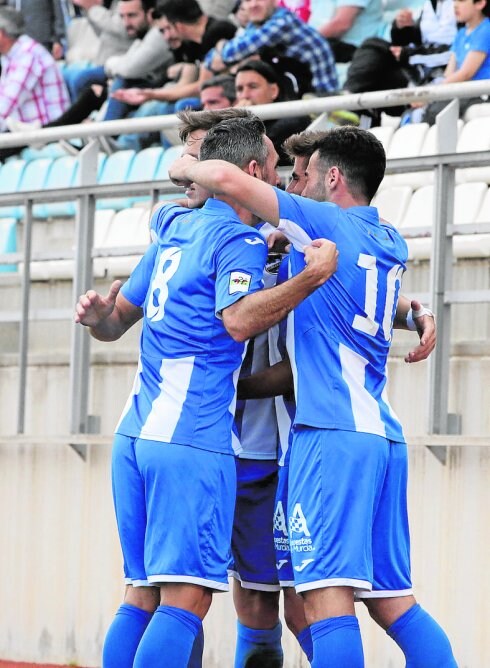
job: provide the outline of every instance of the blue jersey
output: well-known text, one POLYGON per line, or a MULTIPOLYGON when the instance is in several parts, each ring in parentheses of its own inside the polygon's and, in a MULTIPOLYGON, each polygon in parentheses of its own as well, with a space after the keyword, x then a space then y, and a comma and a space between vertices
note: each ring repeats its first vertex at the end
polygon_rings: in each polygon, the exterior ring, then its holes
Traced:
POLYGON ((261 235, 241 222, 234 210, 224 202, 210 198, 202 209, 191 210, 172 205, 161 207, 151 221, 152 235, 155 240, 123 288, 123 295, 132 303, 143 308, 144 315, 140 346, 140 360, 133 389, 116 431, 121 434, 149 440, 177 443, 230 454, 239 449, 239 443, 232 443, 232 424, 235 405, 236 382, 245 344, 235 342, 227 332, 220 318, 221 311, 242 297, 263 287, 262 274, 268 250, 261 235))
POLYGON ((293 371, 297 408, 295 424, 330 429, 336 429, 376 434, 394 441, 404 441, 401 425, 388 402, 386 391, 386 366, 392 335, 392 327, 402 276, 406 268, 407 248, 405 241, 392 226, 380 221, 376 208, 364 206, 342 209, 334 204, 309 200, 276 189, 279 204, 280 220, 279 227, 293 243, 290 260, 292 276, 298 274, 305 266, 302 248, 313 239, 326 238, 336 242, 339 252, 338 270, 334 275, 291 313, 288 320, 287 345, 293 371))

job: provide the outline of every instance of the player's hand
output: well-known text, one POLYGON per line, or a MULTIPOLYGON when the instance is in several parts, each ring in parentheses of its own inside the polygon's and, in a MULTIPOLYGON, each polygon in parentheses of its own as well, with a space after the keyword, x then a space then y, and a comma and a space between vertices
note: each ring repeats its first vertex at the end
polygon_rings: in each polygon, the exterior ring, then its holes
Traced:
POLYGON ((115 307, 116 299, 122 285, 121 281, 117 280, 111 285, 108 295, 104 297, 93 290, 89 290, 83 295, 81 295, 76 306, 74 318, 75 322, 90 327, 96 327, 102 321, 109 317, 112 313, 115 307))
POLYGON ((338 258, 339 254, 337 250, 336 244, 326 239, 312 240, 311 244, 304 247, 306 269, 316 280, 316 285, 319 286, 326 282, 333 274, 337 270, 338 258))
POLYGON ((290 247, 290 243, 286 236, 282 232, 275 230, 268 235, 267 240, 268 249, 274 252, 282 253, 283 252, 287 252, 288 247, 290 247))
POLYGON ((169 179, 175 184, 181 186, 188 186, 192 182, 187 178, 186 171, 188 166, 196 163, 197 159, 196 158, 187 154, 182 156, 172 163, 169 169, 169 179))
MULTIPOLYGON (((413 319, 419 335, 420 341, 419 345, 405 356, 405 362, 412 363, 427 359, 436 346, 436 327, 434 315, 423 315, 413 319)), ((422 308, 422 304, 416 300, 411 300, 411 306, 412 310, 416 311, 422 308)))

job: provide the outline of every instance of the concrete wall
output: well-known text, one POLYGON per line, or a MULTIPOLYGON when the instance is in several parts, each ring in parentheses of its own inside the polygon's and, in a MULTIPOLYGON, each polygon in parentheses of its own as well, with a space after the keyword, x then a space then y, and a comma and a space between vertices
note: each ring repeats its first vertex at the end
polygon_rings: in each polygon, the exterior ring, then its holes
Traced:
MULTIPOLYGON (((94 344, 90 411, 101 416, 101 430, 106 437, 88 446, 86 462, 66 443, 68 416, 68 356, 71 326, 67 323, 34 323, 31 329, 26 424, 28 437, 15 438, 18 370, 16 355, 18 325, 0 325, 0 488, 1 572, 0 659, 99 667, 103 635, 123 594, 120 556, 110 494, 110 435, 129 391, 135 368, 138 331, 132 332, 118 344, 94 344)), ((416 438, 410 450, 410 508, 412 528, 414 584, 418 598, 445 626, 453 642, 460 668, 480 668, 490 665, 488 558, 490 554, 490 484, 490 448, 471 445, 452 447, 445 467, 416 438)), ((450 410, 461 414, 464 435, 486 435, 490 445, 490 320, 487 306, 457 306, 454 311, 450 393, 450 410)), ((427 414, 427 363, 407 367, 402 357, 414 339, 396 334, 390 366, 390 397, 410 437, 425 434, 427 414)), ((234 638, 234 613, 229 595, 217 595, 206 624, 205 668, 232 666, 234 638)), ((404 664, 402 654, 359 608, 365 645, 366 665, 375 668, 401 668, 404 664)), ((70 308, 73 300, 69 283, 38 284, 32 298, 36 307, 70 308)), ((457 287, 488 287, 490 276, 488 260, 456 265, 457 287)), ((13 309, 19 293, 14 278, 0 282, 1 309, 13 309)), ((405 292, 427 290, 427 265, 419 265, 405 284, 405 292)), ((286 668, 305 666, 293 637, 285 630, 286 668)))

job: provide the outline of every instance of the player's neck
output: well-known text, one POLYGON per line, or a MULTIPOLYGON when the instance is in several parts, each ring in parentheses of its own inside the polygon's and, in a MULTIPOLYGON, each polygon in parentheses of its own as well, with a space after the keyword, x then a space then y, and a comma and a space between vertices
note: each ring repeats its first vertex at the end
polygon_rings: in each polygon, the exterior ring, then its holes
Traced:
POLYGON ((228 204, 236 213, 240 219, 243 223, 249 226, 254 226, 258 223, 258 218, 247 209, 239 205, 235 200, 224 195, 215 195, 214 199, 222 201, 228 204))

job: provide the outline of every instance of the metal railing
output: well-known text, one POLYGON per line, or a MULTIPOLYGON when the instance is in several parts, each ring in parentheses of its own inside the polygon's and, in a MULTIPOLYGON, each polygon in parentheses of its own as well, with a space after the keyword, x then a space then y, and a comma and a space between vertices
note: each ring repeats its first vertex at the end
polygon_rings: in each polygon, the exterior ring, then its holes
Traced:
MULTIPOLYGON (((79 187, 64 190, 27 192, 0 196, 0 205, 25 205, 23 253, 0 255, 0 263, 24 263, 21 278, 21 310, 15 313, 0 312, 0 322, 18 320, 20 324, 19 349, 18 434, 24 434, 29 320, 66 318, 66 311, 31 311, 30 306, 30 265, 33 260, 74 258, 73 300, 92 286, 92 262, 94 257, 139 252, 141 248, 93 250, 93 230, 96 199, 106 197, 148 194, 153 202, 157 202, 160 194, 175 192, 177 188, 169 182, 96 185, 98 142, 93 140, 80 151, 79 187), (33 206, 38 203, 77 200, 75 240, 75 254, 32 253, 33 206)), ((411 229, 411 234, 432 232, 431 278, 429 294, 416 296, 430 303, 438 322, 438 345, 430 360, 430 383, 429 435, 454 434, 458 428, 448 411, 451 304, 459 303, 490 303, 490 290, 454 291, 451 284, 452 240, 455 234, 485 233, 490 231, 490 221, 477 227, 454 225, 454 174, 456 168, 490 165, 490 152, 455 154, 457 130, 458 104, 455 100, 438 116, 438 155, 401 159, 388 161, 386 174, 434 170, 436 203, 434 225, 431 229, 411 229)), ((428 101, 436 99, 453 99, 490 93, 490 81, 470 83, 327 97, 255 107, 253 111, 265 119, 317 113, 338 109, 360 109, 407 104, 413 101, 428 101)), ((57 128, 0 136, 0 147, 22 145, 34 141, 47 141, 155 130, 177 126, 178 120, 174 115, 127 121, 115 121, 57 128)), ((90 338, 82 328, 73 325, 70 366, 71 409, 70 434, 91 433, 94 424, 88 414, 90 354, 90 338)), ((446 452, 440 449, 435 453, 444 461, 446 452)))

